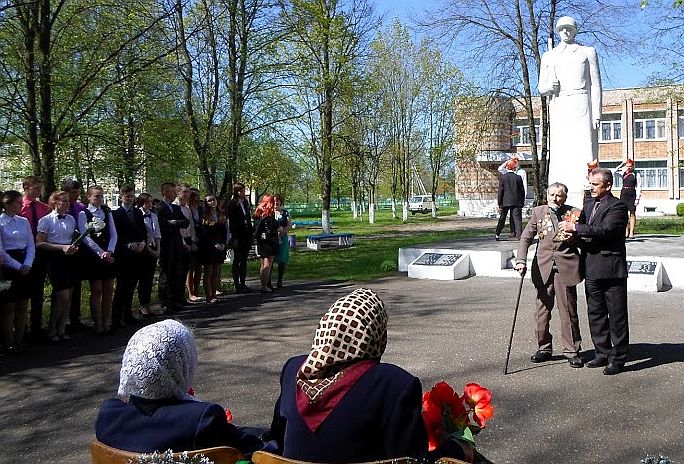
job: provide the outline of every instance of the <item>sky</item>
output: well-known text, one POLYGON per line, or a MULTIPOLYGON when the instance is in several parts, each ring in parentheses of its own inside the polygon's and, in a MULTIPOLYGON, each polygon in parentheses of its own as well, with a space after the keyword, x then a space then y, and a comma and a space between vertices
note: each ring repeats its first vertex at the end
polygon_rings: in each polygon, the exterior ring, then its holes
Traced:
MULTIPOLYGON (((623 57, 605 57, 599 56, 602 74, 602 85, 604 89, 610 89, 636 87, 641 85, 652 75, 659 70, 651 63, 623 57)), ((370 0, 375 3, 376 13, 385 15, 385 22, 390 23, 396 16, 405 24, 409 24, 412 17, 420 16, 425 8, 438 2, 428 0, 370 0)), ((577 41, 586 45, 592 45, 578 36, 577 41)), ((474 79, 474 76, 468 76, 468 71, 464 70, 465 75, 474 79)))

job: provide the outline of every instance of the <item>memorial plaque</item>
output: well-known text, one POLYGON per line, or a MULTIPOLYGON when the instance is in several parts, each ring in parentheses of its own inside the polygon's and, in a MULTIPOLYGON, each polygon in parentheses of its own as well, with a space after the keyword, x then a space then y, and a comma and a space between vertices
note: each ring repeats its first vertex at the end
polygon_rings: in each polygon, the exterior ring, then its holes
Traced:
POLYGON ((648 261, 635 261, 627 260, 628 273, 633 274, 637 274, 654 275, 658 262, 648 261))
POLYGON ((456 254, 428 253, 425 253, 412 263, 418 265, 441 266, 451 266, 463 255, 456 254))

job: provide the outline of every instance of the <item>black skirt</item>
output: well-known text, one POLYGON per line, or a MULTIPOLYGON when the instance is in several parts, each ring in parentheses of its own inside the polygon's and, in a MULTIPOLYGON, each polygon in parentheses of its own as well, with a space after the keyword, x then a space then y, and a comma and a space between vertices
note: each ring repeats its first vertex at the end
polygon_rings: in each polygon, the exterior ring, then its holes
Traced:
POLYGON ((272 241, 264 240, 257 239, 257 251, 258 255, 262 258, 270 257, 274 257, 277 253, 278 249, 278 244, 272 241))
POLYGON ((635 213, 636 209, 636 204, 635 206, 636 198, 636 189, 629 189, 623 188, 620 194, 620 198, 627 206, 628 211, 631 213, 635 213))
POLYGON ((107 263, 93 251, 84 244, 79 247, 79 256, 78 260, 81 267, 80 276, 80 280, 87 280, 91 281, 96 280, 109 280, 115 278, 116 274, 116 268, 114 263, 107 263))
MULTIPOLYGON (((30 274, 22 275, 17 271, 13 270, 8 267, 3 267, 2 271, 5 280, 11 281, 11 285, 9 289, 1 294, 1 299, 6 302, 17 302, 29 298, 32 290, 30 274)), ((25 248, 20 250, 5 250, 8 255, 18 262, 23 263, 26 257, 26 252, 25 248)))
POLYGON ((77 258, 77 254, 68 255, 60 250, 48 250, 44 255, 47 262, 49 278, 54 291, 58 291, 74 287, 79 282, 78 273, 79 264, 77 258))

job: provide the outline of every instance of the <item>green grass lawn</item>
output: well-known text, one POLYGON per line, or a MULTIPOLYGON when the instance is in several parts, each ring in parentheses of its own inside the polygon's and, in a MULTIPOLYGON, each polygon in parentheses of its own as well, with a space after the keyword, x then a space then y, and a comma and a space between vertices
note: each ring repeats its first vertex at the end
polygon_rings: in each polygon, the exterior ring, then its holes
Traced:
POLYGON ((414 233, 398 236, 390 236, 365 239, 361 236, 355 236, 353 248, 332 248, 315 251, 305 249, 296 251, 291 253, 286 275, 286 279, 320 279, 366 281, 393 274, 397 269, 399 248, 420 244, 431 243, 483 234, 488 231, 475 229, 424 233, 414 233))
POLYGON ((684 217, 676 216, 653 217, 639 218, 637 215, 636 234, 643 234, 650 233, 663 234, 684 235, 684 217))

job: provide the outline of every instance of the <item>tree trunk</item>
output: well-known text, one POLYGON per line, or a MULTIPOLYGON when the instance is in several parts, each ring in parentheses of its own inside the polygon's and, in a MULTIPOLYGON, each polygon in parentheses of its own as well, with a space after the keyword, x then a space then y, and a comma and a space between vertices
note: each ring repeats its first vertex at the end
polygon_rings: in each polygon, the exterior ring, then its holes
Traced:
POLYGON ((29 2, 18 6, 18 15, 24 37, 24 47, 23 51, 24 59, 24 68, 26 92, 25 113, 25 123, 27 142, 32 168, 33 175, 42 177, 42 166, 39 148, 38 131, 37 97, 36 78, 36 58, 35 53, 37 14, 37 5, 33 2, 29 2))
POLYGON ((38 18, 38 43, 39 59, 38 64, 40 96, 40 118, 39 125, 40 129, 42 158, 41 163, 41 174, 45 187, 45 192, 50 193, 56 189, 55 166, 56 135, 54 129, 52 118, 52 74, 51 51, 51 36, 52 24, 50 0, 40 0, 38 18))

